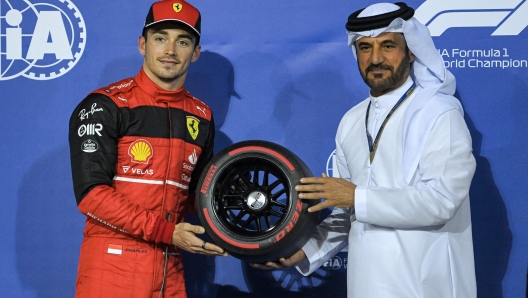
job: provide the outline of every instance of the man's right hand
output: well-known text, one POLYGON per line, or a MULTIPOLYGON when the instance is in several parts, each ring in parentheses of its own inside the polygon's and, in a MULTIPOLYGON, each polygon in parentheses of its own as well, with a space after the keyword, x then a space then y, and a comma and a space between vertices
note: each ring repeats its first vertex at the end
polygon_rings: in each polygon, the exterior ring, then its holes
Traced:
POLYGON ((272 270, 277 269, 281 269, 297 265, 299 263, 304 260, 306 256, 303 250, 301 249, 293 255, 288 258, 282 258, 277 262, 255 263, 250 263, 251 266, 258 269, 272 270))
POLYGON ((204 234, 205 230, 203 227, 186 223, 180 223, 176 225, 176 226, 172 236, 172 243, 179 248, 186 251, 193 253, 197 253, 216 256, 228 256, 228 254, 221 248, 209 242, 206 242, 196 236, 196 234, 204 234))

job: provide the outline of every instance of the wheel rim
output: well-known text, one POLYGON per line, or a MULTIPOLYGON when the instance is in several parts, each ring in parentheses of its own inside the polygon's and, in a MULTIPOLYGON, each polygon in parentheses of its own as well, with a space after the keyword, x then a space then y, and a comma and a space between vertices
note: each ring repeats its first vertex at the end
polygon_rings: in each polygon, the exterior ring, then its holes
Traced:
POLYGON ((218 177, 219 182, 215 188, 213 199, 214 212, 221 223, 237 234, 253 237, 260 237, 273 232, 282 224, 291 208, 290 183, 283 170, 275 163, 263 158, 253 157, 255 158, 243 158, 234 161, 221 172, 218 177))

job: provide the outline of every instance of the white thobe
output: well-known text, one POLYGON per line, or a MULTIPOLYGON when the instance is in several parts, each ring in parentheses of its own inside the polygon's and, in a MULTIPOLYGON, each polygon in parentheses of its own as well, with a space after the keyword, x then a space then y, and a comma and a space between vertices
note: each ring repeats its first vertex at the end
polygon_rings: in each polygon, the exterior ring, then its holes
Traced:
POLYGON ((383 120, 394 105, 411 86, 412 81, 408 80, 404 86, 390 93, 377 98, 370 97, 347 112, 340 123, 336 137, 337 164, 340 177, 357 185, 355 193, 355 208, 334 208, 333 213, 319 225, 313 236, 303 248, 307 258, 296 267, 303 275, 309 275, 348 244, 347 291, 349 298, 390 298, 394 297, 417 298, 476 298, 476 289, 469 200, 468 193, 476 165, 472 153, 471 138, 461 113, 455 109, 448 110, 438 116, 428 135, 417 166, 410 182, 406 183, 402 173, 403 144, 402 135, 403 115, 410 102, 415 99, 417 91, 405 101, 389 120, 381 136, 375 157, 371 165, 369 158, 369 150, 365 129, 365 113, 371 101, 368 129, 374 139, 383 120))

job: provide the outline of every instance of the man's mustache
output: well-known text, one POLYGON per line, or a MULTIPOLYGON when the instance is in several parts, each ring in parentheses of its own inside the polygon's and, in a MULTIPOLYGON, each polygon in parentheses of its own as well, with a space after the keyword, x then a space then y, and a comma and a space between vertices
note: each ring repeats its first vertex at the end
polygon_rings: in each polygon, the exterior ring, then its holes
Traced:
POLYGON ((385 64, 381 64, 373 65, 375 64, 371 64, 366 68, 365 73, 367 73, 371 71, 380 70, 389 70, 392 72, 394 72, 394 68, 392 66, 385 64))

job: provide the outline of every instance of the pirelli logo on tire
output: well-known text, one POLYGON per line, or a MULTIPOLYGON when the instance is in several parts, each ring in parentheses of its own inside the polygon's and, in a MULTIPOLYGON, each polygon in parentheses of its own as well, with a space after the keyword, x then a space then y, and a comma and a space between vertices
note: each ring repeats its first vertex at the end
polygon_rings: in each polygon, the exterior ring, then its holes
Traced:
POLYGON ((217 170, 217 166, 216 166, 213 164, 212 164, 208 171, 204 181, 201 188, 201 193, 206 194, 213 178, 216 171, 217 170))

